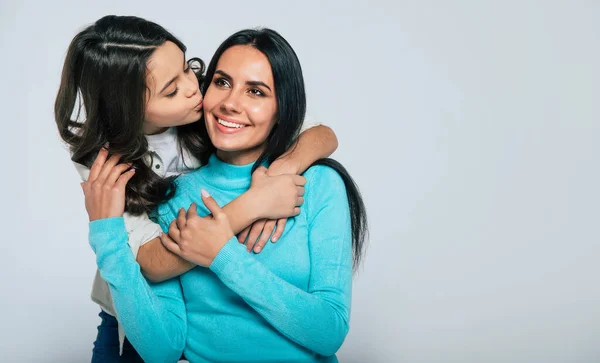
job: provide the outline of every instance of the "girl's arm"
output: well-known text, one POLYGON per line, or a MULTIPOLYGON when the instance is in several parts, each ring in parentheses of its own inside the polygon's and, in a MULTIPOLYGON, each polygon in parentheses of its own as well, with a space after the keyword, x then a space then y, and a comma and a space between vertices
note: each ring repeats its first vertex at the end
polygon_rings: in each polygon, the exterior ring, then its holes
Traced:
MULTIPOLYGON (((328 157, 337 149, 338 143, 336 135, 330 127, 324 125, 313 123, 309 123, 304 126, 300 135, 290 149, 270 165, 266 175, 273 176, 287 174, 296 174, 301 175, 317 160, 328 157)), ((284 231, 287 218, 283 218, 276 221, 263 219, 258 221, 244 229, 237 238, 241 241, 247 240, 246 247, 248 251, 254 250, 255 253, 260 253, 270 237, 273 242, 277 241, 284 231)), ((236 234, 239 232, 234 228, 236 234)))

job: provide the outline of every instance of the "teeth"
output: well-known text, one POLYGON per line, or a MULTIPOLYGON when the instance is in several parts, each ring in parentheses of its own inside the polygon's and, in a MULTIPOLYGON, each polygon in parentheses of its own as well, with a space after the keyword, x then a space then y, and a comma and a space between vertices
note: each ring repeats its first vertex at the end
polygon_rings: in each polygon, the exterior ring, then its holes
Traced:
POLYGON ((245 127, 245 125, 231 122, 226 121, 219 119, 218 118, 218 123, 224 126, 231 128, 241 128, 245 127))

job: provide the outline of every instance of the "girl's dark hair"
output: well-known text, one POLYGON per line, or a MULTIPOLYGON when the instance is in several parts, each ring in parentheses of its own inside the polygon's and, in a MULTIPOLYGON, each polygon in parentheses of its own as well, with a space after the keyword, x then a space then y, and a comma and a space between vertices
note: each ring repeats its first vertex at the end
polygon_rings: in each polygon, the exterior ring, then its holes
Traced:
MULTIPOLYGON (((246 45, 251 46, 263 53, 269 60, 273 75, 277 106, 276 119, 277 123, 266 140, 266 147, 255 164, 252 172, 265 161, 271 163, 285 152, 293 143, 298 136, 304 119, 306 107, 306 96, 301 66, 296 54, 288 42, 278 33, 270 29, 248 29, 237 32, 228 38, 220 45, 208 66, 202 89, 207 90, 212 81, 219 59, 226 50, 237 45, 246 45)), ((353 256, 353 264, 356 269, 361 262, 368 229, 366 211, 361 195, 355 183, 346 170, 340 163, 332 159, 322 159, 317 161, 312 165, 325 165, 337 171, 344 181, 349 202, 351 217, 353 256)), ((200 155, 201 163, 206 164, 211 154, 217 150, 211 142, 205 124, 201 123, 199 127, 199 133, 206 142, 206 147, 200 155)))
MULTIPOLYGON (((155 50, 167 41, 174 42, 185 54, 186 48, 184 44, 158 24, 133 16, 110 16, 103 17, 76 35, 69 46, 62 73, 61 83, 55 103, 55 119, 61 138, 69 145, 73 161, 90 167, 100 149, 106 144, 110 153, 121 154, 121 162, 133 162, 136 173, 126 187, 126 211, 133 214, 148 212, 159 203, 168 199, 175 192, 173 178, 160 178, 143 159, 149 148, 143 132, 145 113, 147 62, 155 50), (83 105, 85 121, 80 120, 83 105)), ((202 147, 201 139, 197 132, 189 132, 197 128, 190 124, 179 128, 178 133, 179 148, 186 149, 193 155, 199 155, 202 147)), ((204 63, 195 57, 189 61, 201 84, 203 80, 204 63)))

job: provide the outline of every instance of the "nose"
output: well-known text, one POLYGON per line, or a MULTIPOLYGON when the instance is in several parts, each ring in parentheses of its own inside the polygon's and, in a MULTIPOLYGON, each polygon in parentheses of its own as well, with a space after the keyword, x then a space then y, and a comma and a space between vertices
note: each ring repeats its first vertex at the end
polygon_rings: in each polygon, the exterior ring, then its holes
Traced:
MULTIPOLYGON (((199 86, 198 81, 195 75, 193 74, 189 77, 185 78, 188 80, 186 83, 184 95, 189 98, 196 96, 197 93, 199 93, 199 86)), ((190 73, 192 73, 191 70, 190 73)))
POLYGON ((220 107, 222 111, 230 113, 240 113, 240 105, 238 96, 235 91, 231 90, 221 103, 220 107))

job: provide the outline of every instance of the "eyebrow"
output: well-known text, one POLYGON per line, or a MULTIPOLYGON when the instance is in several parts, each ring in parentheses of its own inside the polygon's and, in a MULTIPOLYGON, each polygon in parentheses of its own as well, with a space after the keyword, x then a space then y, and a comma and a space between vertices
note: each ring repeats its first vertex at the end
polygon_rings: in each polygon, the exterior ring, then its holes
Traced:
POLYGON ((163 87, 159 93, 163 93, 179 76, 178 75, 174 77, 166 83, 164 87, 163 87))
MULTIPOLYGON (((266 88, 270 91, 272 92, 271 88, 263 82, 261 81, 248 81, 247 80, 246 85, 253 86, 262 86, 266 88)), ((223 71, 222 70, 218 70, 214 72, 217 74, 219 74, 230 81, 232 80, 232 77, 223 71)))
MULTIPOLYGON (((176 75, 166 83, 159 93, 163 93, 179 76, 180 75, 176 75)), ((184 57, 184 67, 187 64, 185 60, 185 54, 184 57)))

